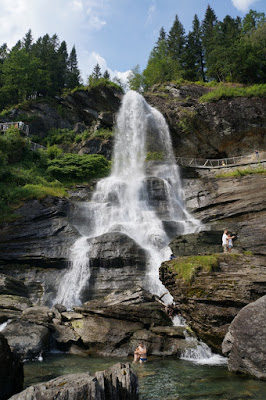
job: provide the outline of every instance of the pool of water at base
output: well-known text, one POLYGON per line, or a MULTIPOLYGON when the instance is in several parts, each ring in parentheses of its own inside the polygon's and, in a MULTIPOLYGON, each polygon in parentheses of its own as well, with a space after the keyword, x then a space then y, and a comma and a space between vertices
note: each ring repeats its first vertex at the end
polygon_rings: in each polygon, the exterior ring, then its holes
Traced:
MULTIPOLYGON (((133 367, 139 376, 140 394, 140 400, 253 400, 266 400, 266 382, 260 381, 230 373, 225 366, 201 365, 195 364, 189 361, 182 360, 155 358, 150 358, 147 363, 140 365, 136 363, 133 367)), ((25 387, 30 385, 49 380, 64 374, 86 372, 88 371, 92 373, 105 369, 118 362, 132 362, 132 359, 102 358, 89 356, 85 357, 68 354, 58 353, 60 354, 50 354, 45 357, 43 361, 26 362, 24 365, 25 387)))

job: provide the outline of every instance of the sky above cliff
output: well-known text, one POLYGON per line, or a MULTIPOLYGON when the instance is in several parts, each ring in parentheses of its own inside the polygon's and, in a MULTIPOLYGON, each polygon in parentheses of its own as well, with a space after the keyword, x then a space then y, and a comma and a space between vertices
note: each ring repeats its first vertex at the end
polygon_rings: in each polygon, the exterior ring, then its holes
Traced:
POLYGON ((192 21, 195 14, 202 20, 208 4, 213 8, 220 21, 228 14, 234 17, 238 16, 242 17, 251 9, 266 13, 266 0, 11 0, 0 0, 0 45, 6 42, 10 48, 31 28, 34 40, 47 33, 51 35, 57 33, 61 41, 66 40, 69 52, 75 43, 77 51, 79 64, 84 82, 98 62, 103 70, 108 69, 112 76, 116 75, 123 80, 127 75, 129 70, 137 64, 143 69, 146 65, 150 52, 158 38, 159 30, 163 26, 168 33, 177 14, 187 33, 191 29, 192 21))

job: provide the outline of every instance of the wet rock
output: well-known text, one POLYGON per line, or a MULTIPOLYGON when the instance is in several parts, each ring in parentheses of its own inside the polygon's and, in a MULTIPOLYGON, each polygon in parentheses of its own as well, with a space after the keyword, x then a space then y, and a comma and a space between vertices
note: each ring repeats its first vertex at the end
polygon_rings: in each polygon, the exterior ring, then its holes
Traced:
POLYGON ((4 336, 0 332, 0 400, 7 400, 11 396, 16 393, 20 392, 23 388, 23 382, 24 378, 23 369, 23 364, 11 351, 7 341, 4 336))
POLYGON ((37 357, 45 352, 49 350, 49 342, 50 334, 48 328, 43 326, 34 324, 30 322, 22 321, 14 321, 9 323, 5 329, 2 332, 6 338, 13 352, 18 355, 25 359, 33 359, 37 357))
POLYGON ((52 336, 56 343, 58 348, 63 351, 68 351, 70 347, 73 343, 77 343, 80 337, 70 326, 62 325, 58 324, 54 324, 54 330, 52 334, 52 336))
POLYGON ((101 298, 109 294, 113 291, 122 291, 134 288, 141 286, 145 275, 146 261, 146 253, 144 249, 139 246, 136 242, 125 234, 117 232, 105 234, 90 240, 91 245, 90 256, 90 267, 91 275, 89 292, 85 295, 91 298, 101 298))
POLYGON ((60 400, 138 400, 138 381, 137 376, 131 368, 129 364, 117 364, 112 367, 104 371, 96 372, 95 376, 88 373, 64 375, 47 382, 31 386, 20 393, 10 398, 13 400, 25 400, 32 399, 49 400, 53 398, 60 400))
POLYGON ((241 309, 230 325, 228 332, 225 337, 222 346, 223 352, 228 358, 228 367, 230 371, 244 373, 260 379, 266 380, 266 295, 253 302, 241 309))
POLYGON ((27 288, 22 281, 16 279, 7 275, 0 273, 0 295, 13 295, 23 297, 29 297, 29 293, 27 288))
MULTIPOLYGON (((173 296, 178 310, 198 336, 214 350, 221 353, 221 344, 228 329, 230 324, 241 308, 254 301, 260 297, 266 294, 266 279, 265 262, 264 257, 258 256, 247 256, 234 254, 230 255, 224 255, 222 254, 217 257, 218 266, 215 270, 209 271, 198 268, 195 272, 193 278, 189 281, 184 279, 178 275, 174 260, 163 263, 160 268, 160 278, 173 296)), ((183 262, 189 262, 189 257, 184 257, 183 262)))

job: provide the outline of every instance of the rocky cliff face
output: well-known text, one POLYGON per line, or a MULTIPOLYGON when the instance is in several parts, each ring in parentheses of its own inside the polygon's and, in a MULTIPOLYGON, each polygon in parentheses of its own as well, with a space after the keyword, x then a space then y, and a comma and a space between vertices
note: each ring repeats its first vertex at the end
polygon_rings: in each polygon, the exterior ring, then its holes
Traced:
POLYGON ((246 98, 242 97, 227 99, 206 103, 200 103, 199 99, 203 94, 214 89, 193 85, 176 85, 171 83, 164 85, 155 85, 150 92, 145 96, 147 101, 163 113, 169 125, 170 130, 176 155, 186 157, 211 158, 221 158, 235 155, 248 154, 257 148, 266 151, 266 119, 265 114, 266 102, 266 98, 246 98))
MULTIPOLYGON (((60 98, 37 100, 17 107, 12 110, 6 120, 17 121, 22 118, 29 126, 29 134, 35 136, 46 137, 50 129, 68 129, 73 130, 77 133, 81 133, 86 130, 92 133, 102 128, 107 129, 112 129, 115 121, 115 117, 120 105, 122 94, 115 87, 99 86, 86 90, 77 90, 66 96, 60 98)), ((102 154, 111 159, 112 147, 112 140, 108 140, 97 138, 88 138, 77 144, 66 146, 65 150, 82 154, 102 154)))

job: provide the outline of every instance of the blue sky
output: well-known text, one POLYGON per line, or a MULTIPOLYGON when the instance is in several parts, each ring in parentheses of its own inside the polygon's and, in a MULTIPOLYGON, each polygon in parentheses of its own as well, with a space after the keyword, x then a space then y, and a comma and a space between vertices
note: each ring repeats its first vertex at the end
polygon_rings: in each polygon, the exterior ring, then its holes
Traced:
POLYGON ((159 31, 162 25, 168 33, 172 25, 176 14, 177 14, 187 33, 191 28, 191 24, 195 13, 202 21, 208 4, 213 8, 217 16, 221 20, 228 14, 234 17, 238 16, 243 17, 251 8, 257 11, 266 13, 266 0, 114 0, 0 0, 0 44, 6 42, 10 47, 23 37, 31 27, 34 39, 47 33, 52 34, 57 33, 61 41, 66 40, 69 52, 74 43, 77 49, 79 65, 84 82, 98 61, 103 70, 108 69, 112 76, 116 75, 122 79, 125 79, 130 69, 139 64, 141 69, 145 68, 150 52, 157 40, 159 31))

